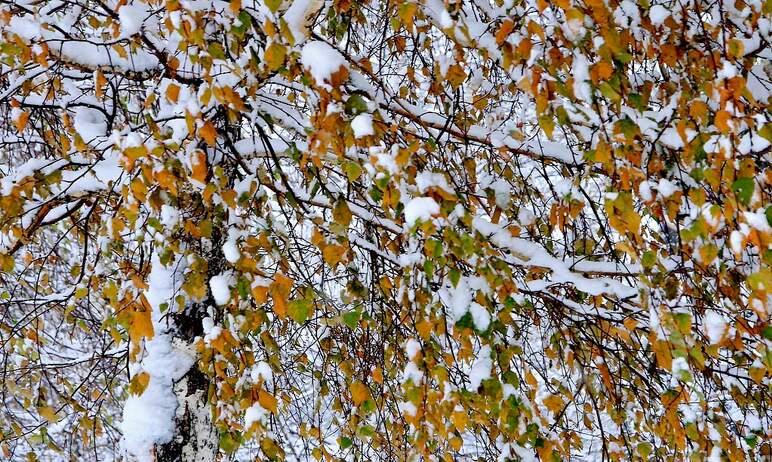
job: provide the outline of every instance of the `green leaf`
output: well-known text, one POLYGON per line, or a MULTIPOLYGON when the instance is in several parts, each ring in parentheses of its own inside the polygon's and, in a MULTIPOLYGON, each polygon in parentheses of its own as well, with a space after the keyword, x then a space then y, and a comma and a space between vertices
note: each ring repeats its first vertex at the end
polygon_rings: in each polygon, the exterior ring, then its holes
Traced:
POLYGON ((467 328, 472 329, 474 326, 473 320, 472 316, 470 312, 466 312, 455 324, 455 327, 460 328, 467 328))
POLYGON ((288 313, 291 318, 298 323, 302 324, 308 319, 312 311, 312 304, 311 300, 305 299, 299 299, 291 302, 288 307, 288 313))
POLYGON ((342 449, 346 449, 352 446, 353 442, 350 438, 346 437, 341 437, 339 441, 340 448, 342 449))
POLYGON ((251 25, 252 21, 252 17, 246 10, 242 10, 239 14, 236 23, 232 26, 231 31, 235 33, 238 36, 243 36, 248 29, 251 25))
POLYGON ((768 325, 762 329, 762 335, 765 340, 772 341, 772 326, 768 325))
POLYGON ((226 55, 222 45, 216 42, 211 42, 208 47, 208 52, 213 58, 218 59, 225 59, 226 55))
POLYGON ((228 432, 220 434, 219 445, 221 449, 227 453, 232 454, 237 450, 240 445, 239 439, 237 435, 232 434, 228 432))
POLYGON ((270 9, 270 11, 274 13, 278 11, 279 7, 281 6, 282 0, 264 0, 265 5, 270 9))
POLYGON ((642 258, 642 264, 644 268, 649 269, 653 267, 656 263, 656 261, 657 257, 655 253, 649 250, 648 250, 643 253, 642 258))
POLYGON ((744 178, 740 178, 735 181, 732 186, 732 190, 736 193, 738 199, 742 204, 747 206, 750 202, 755 188, 755 183, 753 178, 746 177, 744 178))
POLYGON ((239 277, 237 284, 237 289, 239 296, 243 301, 249 298, 250 290, 250 283, 244 277, 239 277))
POLYGON ((458 283, 459 283, 461 274, 459 270, 457 268, 453 268, 450 270, 449 277, 451 282, 453 286, 453 287, 457 287, 458 283))
POLYGON ((356 115, 367 112, 368 108, 368 105, 364 97, 358 94, 352 94, 347 100, 345 104, 345 112, 350 115, 356 115))
POLYGON ((361 314, 360 309, 355 309, 357 310, 352 310, 347 312, 342 315, 343 321, 349 328, 354 329, 357 327, 361 314))
POLYGON ((358 179, 362 172, 362 167, 357 163, 352 161, 348 161, 343 164, 343 169, 349 181, 353 182, 358 179))

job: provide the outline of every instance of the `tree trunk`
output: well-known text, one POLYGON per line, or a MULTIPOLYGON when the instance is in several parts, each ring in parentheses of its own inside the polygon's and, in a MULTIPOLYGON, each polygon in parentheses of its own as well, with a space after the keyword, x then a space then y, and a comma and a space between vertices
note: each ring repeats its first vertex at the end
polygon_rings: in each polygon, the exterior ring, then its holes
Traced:
MULTIPOLYGON (((173 385, 178 405, 175 418, 175 434, 170 442, 157 446, 156 452, 157 462, 214 462, 218 453, 219 445, 218 433, 212 418, 212 407, 208 400, 209 394, 210 379, 201 371, 197 361, 184 376, 173 385)), ((182 312, 174 315, 175 333, 175 340, 187 345, 193 345, 197 338, 204 335, 202 321, 207 315, 207 307, 218 307, 210 292, 204 301, 190 305, 182 312)), ((216 226, 210 240, 196 243, 201 247, 200 255, 207 256, 207 281, 212 277, 219 274, 224 269, 225 260, 222 248, 224 241, 222 234, 216 226)), ((216 312, 215 318, 221 318, 220 314, 216 312)))
POLYGON ((176 430, 174 438, 169 442, 157 448, 157 462, 214 462, 216 457, 218 448, 217 433, 212 421, 211 409, 207 399, 209 384, 208 378, 195 365, 174 385, 174 392, 177 397, 178 405, 176 416, 176 430))

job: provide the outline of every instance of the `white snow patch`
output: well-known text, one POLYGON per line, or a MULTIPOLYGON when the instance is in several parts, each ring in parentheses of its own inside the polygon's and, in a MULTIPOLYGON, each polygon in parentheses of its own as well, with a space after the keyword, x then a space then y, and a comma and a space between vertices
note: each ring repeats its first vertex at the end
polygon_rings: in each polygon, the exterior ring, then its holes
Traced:
POLYGON ((433 187, 442 189, 450 193, 454 193, 453 189, 449 186, 445 176, 441 173, 426 171, 422 171, 416 175, 416 185, 421 193, 425 193, 428 189, 433 187))
POLYGON ((250 377, 253 383, 257 383, 261 379, 265 382, 272 380, 273 376, 272 370, 269 364, 264 361, 260 361, 251 368, 250 377))
POLYGON ((226 260, 230 263, 235 264, 240 259, 241 255, 240 250, 237 243, 235 239, 229 239, 223 246, 223 250, 226 260))
POLYGON ((354 133, 355 138, 359 139, 367 136, 371 136, 375 134, 373 123, 373 119, 371 114, 363 113, 356 116, 351 122, 351 126, 354 133))
POLYGON ((231 300, 231 292, 230 288, 232 283, 230 274, 220 274, 211 278, 209 282, 213 297, 218 305, 225 305, 231 300))
POLYGON ((404 413, 403 414, 407 415, 414 416, 417 414, 417 409, 415 405, 413 403, 405 401, 406 402, 401 402, 398 404, 399 410, 404 413))
POLYGON ((486 345, 481 348, 478 354, 475 362, 469 375, 470 383, 467 389, 471 391, 476 391, 479 387, 483 380, 491 378, 492 361, 490 357, 491 351, 490 347, 486 345))
POLYGON ((408 359, 413 359, 421 350, 421 344, 417 340, 413 339, 408 339, 405 345, 405 351, 407 355, 408 359))
POLYGON ((101 112, 95 109, 86 107, 77 107, 72 110, 74 111, 73 126, 77 132, 86 143, 90 143, 97 139, 106 135, 107 125, 107 121, 105 115, 101 112))
POLYGON ((669 197, 679 190, 676 184, 667 179, 663 178, 658 181, 657 189, 660 195, 665 198, 669 197))
POLYGON ((401 383, 404 384, 411 380, 414 385, 419 385, 421 382, 423 377, 423 373, 414 362, 409 362, 405 367, 403 371, 401 383))
POLYGON ((662 25, 665 21, 670 15, 670 12, 666 8, 661 5, 654 5, 649 11, 649 17, 653 25, 658 26, 662 25))
POLYGON ((144 5, 140 3, 132 3, 134 4, 125 5, 120 8, 118 12, 120 27, 120 38, 127 38, 139 33, 142 27, 144 20, 148 15, 147 5, 144 5))
POLYGON ((486 308, 475 302, 472 302, 470 306, 469 310, 472 316, 472 319, 476 328, 480 331, 485 331, 489 327, 491 319, 491 315, 486 308))
POLYGON ((439 206, 431 197, 418 197, 410 200, 405 207, 405 219, 407 227, 411 227, 419 220, 426 221, 430 220, 432 216, 438 214, 440 210, 439 206))
POLYGON ((592 93, 591 88, 588 82, 590 80, 589 69, 589 63, 585 56, 580 54, 574 56, 572 69, 572 73, 574 80, 573 90, 576 97, 587 102, 591 101, 592 93))
POLYGON ((160 221, 163 226, 167 228, 172 228, 179 223, 180 214, 178 209, 166 204, 161 205, 160 221))
POLYGON ((727 325, 726 320, 721 314, 712 310, 710 310, 705 313, 704 322, 704 330, 712 345, 720 342, 726 330, 727 325))
POLYGON ((306 44, 301 51, 301 63, 308 69, 318 85, 329 88, 327 84, 333 74, 341 68, 346 66, 345 58, 339 52, 327 43, 319 41, 313 41, 306 44))
POLYGON ((260 404, 256 402, 251 405, 245 412, 244 425, 246 429, 249 429, 254 423, 259 422, 264 422, 266 418, 269 414, 260 404))

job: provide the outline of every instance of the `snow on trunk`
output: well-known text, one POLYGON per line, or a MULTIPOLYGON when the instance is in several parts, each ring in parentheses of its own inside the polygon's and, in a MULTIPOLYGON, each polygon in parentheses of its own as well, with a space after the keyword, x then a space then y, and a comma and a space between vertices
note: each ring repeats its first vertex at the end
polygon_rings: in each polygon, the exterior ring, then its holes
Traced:
POLYGON ((184 276, 185 260, 181 258, 167 265, 162 264, 158 255, 153 255, 146 297, 152 309, 152 318, 155 335, 146 342, 144 354, 139 362, 130 366, 132 376, 145 372, 149 377, 148 385, 142 394, 130 396, 125 404, 121 426, 123 437, 122 443, 128 459, 140 462, 188 461, 205 462, 214 461, 217 453, 217 434, 212 421, 211 410, 207 400, 209 381, 195 366, 194 340, 201 330, 200 314, 204 310, 197 304, 189 305, 182 313, 176 313, 175 298, 179 293, 184 276))
MULTIPOLYGON (((177 403, 175 418, 175 430, 172 440, 161 442, 156 446, 157 462, 212 462, 216 460, 219 448, 218 433, 213 422, 211 405, 208 400, 209 378, 194 365, 174 385, 173 389, 177 403)), ((188 345, 193 345, 197 338, 204 334, 203 320, 207 315, 207 307, 216 307, 215 294, 212 290, 204 301, 188 305, 184 311, 174 314, 175 336, 178 340, 188 345)), ((219 229, 214 229, 211 241, 206 242, 202 254, 207 255, 208 275, 210 279, 215 275, 219 274, 225 265, 225 253, 223 249, 223 237, 219 229)))

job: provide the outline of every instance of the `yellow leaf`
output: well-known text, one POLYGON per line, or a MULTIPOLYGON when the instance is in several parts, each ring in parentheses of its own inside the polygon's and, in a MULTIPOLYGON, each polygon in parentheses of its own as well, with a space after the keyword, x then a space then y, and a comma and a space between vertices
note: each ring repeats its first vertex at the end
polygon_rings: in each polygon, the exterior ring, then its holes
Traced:
POLYGON ((453 88, 457 88, 463 83, 467 76, 465 72, 462 67, 458 64, 452 64, 448 69, 446 77, 449 82, 453 88))
POLYGON ((640 230, 641 217, 635 209, 633 203, 631 192, 619 192, 616 197, 605 202, 605 207, 606 211, 609 216, 609 221, 612 227, 622 234, 629 232, 637 235, 640 230))
POLYGON ((128 57, 128 55, 125 49, 121 46, 117 44, 112 44, 112 48, 120 57, 124 59, 128 57))
POLYGON ((229 7, 231 11, 235 14, 237 14, 241 11, 242 1, 240 0, 231 0, 229 3, 229 7))
POLYGON ((405 2, 400 5, 399 10, 399 16, 403 23, 408 30, 412 29, 413 24, 415 15, 417 10, 417 4, 410 2, 405 2))
POLYGON ((655 354, 656 361, 658 366, 663 369, 670 370, 672 369, 672 354, 668 342, 661 340, 656 340, 653 344, 652 348, 655 354))
POLYGON ((38 412, 40 416, 50 423, 56 423, 59 419, 56 412, 54 408, 50 406, 42 406, 38 408, 38 412))
POLYGON ((352 218, 352 214, 350 209, 345 199, 340 199, 342 200, 337 201, 333 209, 333 217, 336 223, 338 223, 345 227, 348 227, 350 223, 352 218))
POLYGON ((206 121, 202 127, 198 130, 199 136, 204 139, 206 143, 213 147, 216 145, 217 132, 215 127, 211 121, 206 121))
POLYGON ((146 146, 142 145, 139 146, 135 146, 124 149, 124 154, 129 160, 133 161, 139 158, 147 155, 148 151, 146 146))
POLYGON ((149 383, 150 377, 147 372, 142 372, 135 375, 131 380, 129 386, 129 393, 136 395, 140 395, 144 392, 147 387, 149 383))
POLYGON ((454 411, 451 417, 452 422, 455 428, 460 431, 464 431, 467 425, 468 421, 468 417, 466 411, 454 411))
POLYGON ((329 266, 334 267, 343 259, 346 250, 345 246, 334 244, 324 246, 322 253, 324 260, 329 266))
POLYGON ((277 411, 278 402, 275 397, 264 390, 261 389, 258 394, 258 399, 260 406, 267 410, 275 414, 277 411))
POLYGON ((286 47, 276 42, 272 42, 268 47, 265 52, 264 57, 269 70, 272 71, 279 69, 284 63, 286 56, 286 47))
POLYGON ((355 382, 350 385, 350 390, 354 404, 358 406, 365 401, 370 398, 370 392, 368 387, 364 384, 360 382, 355 382))
POLYGON ((542 401, 546 407, 555 414, 558 414, 562 409, 564 404, 562 398, 557 395, 551 395, 542 401))
POLYGON ((424 319, 416 325, 417 331, 422 339, 428 340, 433 330, 433 326, 432 322, 428 319, 424 319))
POLYGON ((132 312, 129 324, 129 336, 132 342, 137 343, 143 338, 152 338, 154 334, 154 329, 153 327, 151 313, 149 309, 145 309, 137 304, 136 309, 132 312))

